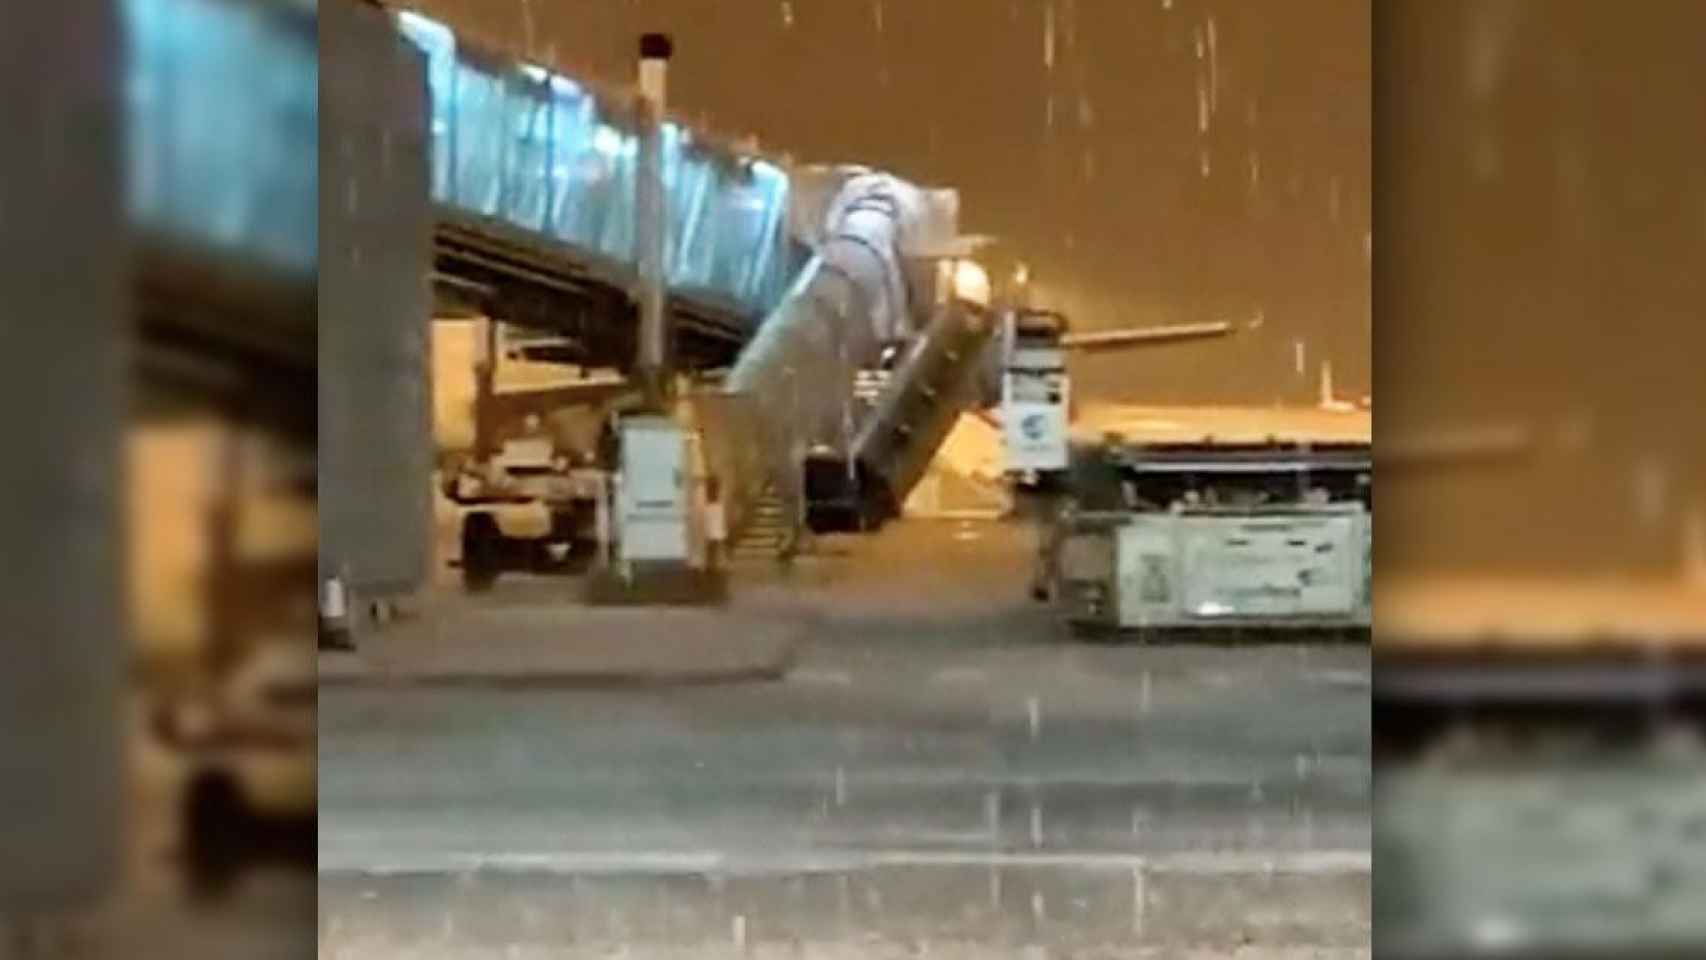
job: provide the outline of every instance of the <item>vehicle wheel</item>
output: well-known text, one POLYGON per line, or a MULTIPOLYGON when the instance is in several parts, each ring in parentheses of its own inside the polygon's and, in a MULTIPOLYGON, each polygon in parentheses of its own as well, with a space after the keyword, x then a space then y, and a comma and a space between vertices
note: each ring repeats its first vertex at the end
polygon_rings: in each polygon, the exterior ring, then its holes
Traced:
POLYGON ((483 514, 475 514, 466 518, 463 525, 461 566, 465 588, 471 591, 482 591, 490 589, 497 579, 500 569, 501 539, 493 518, 483 514))
POLYGON ((248 841, 249 821, 243 800, 235 784, 225 775, 204 773, 191 784, 185 802, 185 838, 186 866, 191 894, 200 899, 217 899, 227 894, 242 868, 248 841))

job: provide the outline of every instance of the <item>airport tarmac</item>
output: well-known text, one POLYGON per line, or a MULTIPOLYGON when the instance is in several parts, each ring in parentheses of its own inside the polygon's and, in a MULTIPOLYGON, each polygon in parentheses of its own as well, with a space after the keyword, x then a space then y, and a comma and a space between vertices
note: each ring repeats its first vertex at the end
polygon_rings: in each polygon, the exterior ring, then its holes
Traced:
MULTIPOLYGON (((1367 956, 1369 931, 1369 649, 1340 643, 1224 647, 1074 643, 1026 593, 1032 533, 1019 524, 911 521, 869 538, 826 538, 790 571, 753 571, 736 591, 733 613, 799 624, 804 638, 784 679, 710 686, 462 688, 328 687, 320 696, 320 950, 322 956, 838 956, 1186 956, 1367 956)), ((546 581, 515 579, 498 590, 554 590, 546 581)))

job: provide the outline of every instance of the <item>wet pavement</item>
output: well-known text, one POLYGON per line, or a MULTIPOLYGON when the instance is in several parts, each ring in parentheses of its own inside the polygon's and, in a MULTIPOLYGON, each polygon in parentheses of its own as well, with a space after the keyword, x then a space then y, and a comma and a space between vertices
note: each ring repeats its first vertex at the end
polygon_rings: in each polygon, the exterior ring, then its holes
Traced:
POLYGON ((777 678, 788 668, 799 627, 783 621, 710 608, 591 608, 568 602, 562 593, 536 581, 523 591, 513 591, 500 602, 437 603, 401 622, 366 635, 354 651, 321 651, 318 656, 319 685, 588 685, 716 683, 777 678))
POLYGON ((1443 742, 1421 761, 1381 768, 1377 804, 1380 868, 1378 900, 1382 956, 1550 956, 1587 950, 1605 956, 1698 955, 1706 936, 1706 855, 1706 753, 1696 732, 1621 745, 1527 742, 1518 748, 1461 736, 1443 742))
POLYGON ((321 956, 601 956, 625 946, 648 955, 824 955, 862 943, 861 956, 910 955, 1171 956, 1193 949, 1258 956, 1366 955, 1370 917, 1368 648, 1343 644, 1225 647, 1077 644, 1025 598, 1029 534, 1005 524, 905 523, 869 540, 830 540, 786 578, 754 575, 736 597, 739 612, 802 624, 805 639, 785 680, 710 687, 455 689, 325 688, 320 701, 321 956))

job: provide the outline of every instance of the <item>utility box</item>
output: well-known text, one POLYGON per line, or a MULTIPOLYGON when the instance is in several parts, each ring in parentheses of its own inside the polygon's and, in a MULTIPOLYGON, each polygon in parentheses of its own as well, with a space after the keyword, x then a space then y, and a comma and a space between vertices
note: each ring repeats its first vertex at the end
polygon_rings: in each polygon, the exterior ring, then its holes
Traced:
POLYGON ((690 432, 669 418, 658 416, 636 416, 623 420, 620 431, 621 478, 616 497, 618 558, 624 563, 672 564, 687 565, 691 559, 692 483, 692 438, 690 432))
POLYGON ((1064 319, 1057 314, 1035 311, 1022 311, 1005 317, 1001 395, 1001 416, 1007 470, 1011 473, 1028 474, 1062 471, 1068 467, 1069 380, 1061 340, 1065 327, 1064 319))

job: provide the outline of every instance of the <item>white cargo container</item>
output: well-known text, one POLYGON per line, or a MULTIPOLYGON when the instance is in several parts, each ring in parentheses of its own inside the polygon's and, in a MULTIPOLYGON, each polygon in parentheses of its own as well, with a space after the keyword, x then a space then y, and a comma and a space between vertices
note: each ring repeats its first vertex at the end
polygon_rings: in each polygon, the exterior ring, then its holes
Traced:
POLYGON ((1130 441, 1111 436, 1096 446, 1080 446, 1060 516, 1046 529, 1033 590, 1040 599, 1052 600, 1070 625, 1089 630, 1304 629, 1363 631, 1371 626, 1372 462, 1370 446, 1360 439, 1130 441))
POLYGON ((1137 513, 1114 531, 1114 612, 1119 628, 1292 624, 1337 627, 1367 626, 1370 621, 1369 588, 1370 516, 1358 502, 1232 513, 1137 513))
POLYGON ((1343 502, 1315 505, 1293 504, 1262 509, 1087 513, 1070 520, 1057 549, 1052 592, 1069 622, 1080 628, 1124 630, 1215 628, 1279 628, 1362 629, 1371 625, 1371 516, 1360 502, 1343 502))

